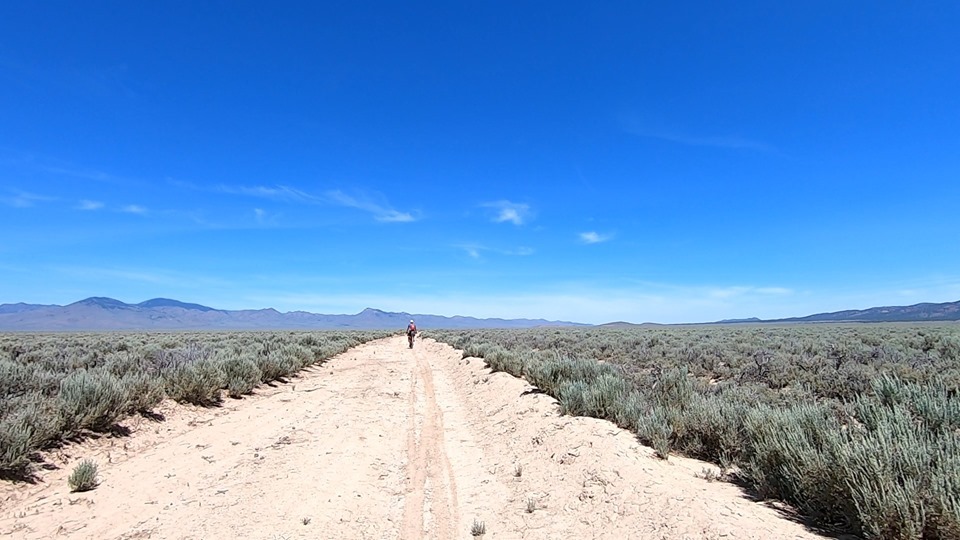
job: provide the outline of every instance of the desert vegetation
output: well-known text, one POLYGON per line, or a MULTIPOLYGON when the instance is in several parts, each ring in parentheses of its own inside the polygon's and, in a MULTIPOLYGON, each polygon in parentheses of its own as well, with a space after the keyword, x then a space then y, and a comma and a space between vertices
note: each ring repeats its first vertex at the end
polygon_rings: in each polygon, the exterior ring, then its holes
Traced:
POLYGON ((674 452, 715 462, 725 477, 742 484, 759 497, 786 501, 813 523, 873 539, 939 539, 960 537, 960 325, 879 325, 705 326, 681 327, 449 331, 428 333, 464 351, 464 356, 483 357, 492 369, 518 375, 558 399, 562 413, 606 418, 633 432, 665 460, 674 452))
POLYGON ((74 468, 68 480, 68 484, 72 492, 78 492, 87 491, 93 489, 97 486, 98 482, 97 476, 98 472, 98 467, 96 463, 90 460, 83 460, 74 468))
POLYGON ((148 414, 165 398, 203 406, 216 405, 224 396, 238 397, 251 392, 258 385, 281 380, 363 342, 387 336, 388 332, 215 332, 199 333, 0 334, 0 476, 14 479, 30 474, 38 450, 88 433, 114 430, 121 419, 134 414, 148 414))

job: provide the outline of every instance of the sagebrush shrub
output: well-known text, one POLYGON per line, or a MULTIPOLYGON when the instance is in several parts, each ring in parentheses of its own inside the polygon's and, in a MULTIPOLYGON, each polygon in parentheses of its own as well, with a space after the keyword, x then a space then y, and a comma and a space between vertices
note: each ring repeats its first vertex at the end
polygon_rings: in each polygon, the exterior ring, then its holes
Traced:
POLYGON ((300 367, 295 357, 289 355, 279 350, 273 350, 258 356, 258 366, 262 374, 262 382, 269 382, 285 378, 297 371, 300 367))
POLYGON ((619 427, 636 432, 638 419, 644 415, 648 407, 648 401, 641 396, 639 392, 630 391, 623 399, 614 410, 611 420, 615 422, 619 427))
POLYGON ((572 415, 584 415, 587 409, 584 397, 589 385, 584 381, 580 380, 565 380, 560 382, 556 395, 560 408, 561 414, 572 415))
POLYGON ((74 469, 68 479, 68 484, 72 492, 81 492, 91 490, 98 486, 98 467, 96 463, 87 459, 83 459, 74 469))
POLYGON ((99 431, 105 430, 115 424, 118 418, 126 411, 127 397, 124 386, 116 376, 104 369, 95 368, 91 369, 81 369, 66 376, 61 382, 58 397, 63 426, 66 432, 75 434, 84 429, 99 431))
POLYGON ((224 373, 228 395, 234 398, 250 393, 261 382, 263 375, 254 356, 248 354, 240 355, 223 355, 219 360, 224 373))
POLYGON ((166 396, 164 380, 147 374, 130 371, 124 375, 120 382, 126 397, 126 412, 133 413, 147 413, 157 406, 166 396))
POLYGON ((174 400, 204 406, 209 406, 219 403, 221 399, 220 393, 224 385, 225 375, 219 363, 211 359, 204 359, 187 364, 180 365, 168 371, 165 375, 167 395, 174 400))
POLYGON ((3 403, 11 409, 0 417, 0 470, 23 474, 28 468, 30 455, 43 445, 57 437, 62 431, 59 412, 51 401, 38 395, 31 395, 11 399, 3 403))
POLYGON ((672 444, 671 440, 673 431, 662 408, 656 407, 650 412, 640 417, 636 421, 636 432, 641 441, 653 448, 657 457, 665 460, 669 458, 672 444))

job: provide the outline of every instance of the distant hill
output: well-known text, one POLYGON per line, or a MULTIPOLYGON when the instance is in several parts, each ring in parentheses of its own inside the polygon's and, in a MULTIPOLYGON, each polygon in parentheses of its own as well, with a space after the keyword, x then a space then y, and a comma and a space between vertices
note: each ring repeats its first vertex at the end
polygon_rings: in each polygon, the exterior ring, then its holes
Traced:
POLYGON ((945 303, 923 303, 907 306, 892 306, 876 307, 860 310, 848 310, 810 315, 801 317, 762 320, 757 318, 722 320, 712 324, 757 323, 796 323, 819 322, 893 322, 960 321, 960 301, 945 303))
POLYGON ((614 322, 606 323, 598 325, 596 327, 605 328, 643 328, 665 326, 665 325, 658 323, 647 322, 641 323, 632 323, 624 321, 616 321, 614 322))
POLYGON ((18 313, 51 307, 55 306, 45 305, 27 304, 20 302, 22 303, 10 304, 0 304, 0 314, 14 313, 18 313))
POLYGON ((136 305, 145 308, 172 307, 177 307, 185 309, 192 309, 202 311, 218 311, 213 308, 197 304, 180 302, 176 300, 160 298, 156 298, 142 302, 136 305))
POLYGON ((104 297, 91 297, 65 306, 53 305, 37 305, 20 303, 0 305, 0 330, 7 331, 165 330, 195 330, 324 329, 404 329, 411 318, 423 329, 439 328, 452 329, 485 328, 528 328, 542 326, 579 326, 575 323, 537 319, 482 319, 462 316, 448 317, 433 315, 389 312, 368 308, 354 315, 328 315, 298 311, 283 313, 271 308, 254 310, 221 310, 202 305, 161 298, 151 299, 135 305, 104 297))
POLYGON ((891 306, 877 307, 860 310, 849 310, 817 314, 801 317, 778 319, 764 322, 910 322, 933 321, 960 321, 960 301, 945 303, 921 303, 908 306, 891 306))

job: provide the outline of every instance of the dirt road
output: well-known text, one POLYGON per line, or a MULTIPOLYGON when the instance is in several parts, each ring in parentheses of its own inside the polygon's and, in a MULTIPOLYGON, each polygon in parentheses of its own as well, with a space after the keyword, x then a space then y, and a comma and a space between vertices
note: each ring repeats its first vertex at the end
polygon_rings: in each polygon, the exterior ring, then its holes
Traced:
POLYGON ((748 500, 736 486, 697 478, 710 465, 677 457, 662 463, 628 433, 603 420, 559 417, 554 399, 530 391, 527 383, 504 374, 490 374, 479 359, 462 359, 459 351, 426 339, 410 351, 403 336, 359 346, 283 385, 258 389, 257 395, 210 410, 164 404, 165 421, 132 420, 130 436, 87 441, 50 456, 61 468, 43 472, 39 484, 0 485, 0 534, 13 538, 288 539, 470 539, 473 523, 484 524, 487 539, 619 539, 820 538, 771 507, 748 500), (94 458, 100 465, 101 486, 88 493, 69 493, 66 480, 74 464, 85 458, 94 458))

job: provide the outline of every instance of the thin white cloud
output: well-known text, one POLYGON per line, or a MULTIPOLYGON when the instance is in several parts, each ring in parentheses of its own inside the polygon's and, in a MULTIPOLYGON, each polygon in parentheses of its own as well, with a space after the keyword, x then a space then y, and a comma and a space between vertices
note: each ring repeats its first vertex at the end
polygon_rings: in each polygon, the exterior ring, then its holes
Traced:
POLYGON ((75 208, 79 210, 90 211, 99 210, 105 207, 104 203, 98 201, 88 200, 81 200, 75 208))
MULTIPOLYGON (((286 202, 292 202, 312 204, 320 204, 325 202, 323 198, 312 195, 304 191, 284 185, 270 186, 237 186, 219 185, 214 188, 214 191, 222 193, 255 197, 281 201, 286 202)), ((181 182, 180 185, 187 185, 181 182)))
POLYGON ((707 297, 718 299, 727 299, 740 297, 748 295, 765 296, 781 296, 793 294, 793 290, 782 287, 766 287, 744 286, 731 286, 727 287, 713 287, 706 289, 705 293, 707 297))
POLYGON ((587 232, 583 232, 579 234, 580 241, 586 244, 594 244, 606 242, 612 239, 612 235, 608 234, 604 234, 598 233, 594 231, 589 231, 587 232))
MULTIPOLYGON (((334 190, 326 193, 327 198, 333 203, 342 206, 361 210, 372 214, 375 220, 388 223, 403 223, 416 221, 418 219, 410 213, 398 211, 392 208, 384 201, 378 201, 366 195, 356 196, 349 195, 339 190, 334 190)), ((377 196, 376 199, 383 199, 383 196, 377 196)))
POLYGON ((273 227, 278 225, 283 214, 281 213, 273 212, 257 207, 252 210, 254 220, 258 226, 265 227, 273 227))
MULTIPOLYGON (((351 195, 339 190, 332 190, 327 192, 322 196, 315 195, 299 189, 283 185, 269 186, 239 186, 219 185, 214 188, 215 192, 254 197, 284 202, 321 205, 334 205, 357 209, 370 213, 376 221, 387 223, 404 223, 417 221, 418 217, 408 212, 399 211, 393 208, 381 194, 369 194, 351 195)), ((179 185, 186 187, 196 187, 179 181, 179 185)))
POLYGON ((454 247, 463 251, 464 251, 467 256, 473 259, 482 259, 482 252, 489 250, 484 246, 477 244, 473 244, 469 243, 467 244, 459 244, 452 246, 454 247))
POLYGON ((57 198, 40 195, 19 190, 12 190, 13 195, 0 198, 1 203, 17 208, 28 208, 33 207, 38 203, 54 201, 57 198))
POLYGON ((130 204, 122 207, 121 210, 122 212, 127 213, 142 215, 148 212, 147 208, 140 205, 134 204, 130 204))
POLYGON ((394 210, 386 210, 386 211, 375 213, 375 219, 382 222, 395 223, 403 223, 416 221, 416 219, 411 213, 401 212, 394 210))
MULTIPOLYGON (((85 289, 106 296, 119 297, 120 293, 113 293, 109 291, 125 291, 122 296, 142 299, 165 297, 208 305, 207 301, 209 297, 219 294, 224 298, 234 297, 243 284, 220 277, 155 267, 149 268, 70 265, 47 266, 45 271, 63 276, 71 283, 77 284, 85 289)), ((214 303, 211 307, 220 307, 214 303)))
POLYGON ((782 287, 758 287, 753 290, 758 294, 771 295, 787 295, 795 293, 792 289, 782 287))
POLYGON ((765 152, 777 152, 776 148, 769 144, 761 141, 734 136, 719 136, 697 137, 672 134, 645 134, 640 136, 649 137, 685 145, 692 146, 712 147, 724 149, 743 150, 749 150, 765 152))
POLYGON ((470 258, 477 259, 481 259, 484 252, 507 256, 531 256, 536 252, 533 248, 522 246, 515 249, 499 249, 477 244, 466 244, 460 244, 453 246, 464 251, 470 258))
POLYGON ((51 165, 39 165, 37 169, 47 173, 95 181, 96 182, 120 185, 131 183, 139 183, 139 181, 120 177, 101 171, 51 165))
POLYGON ((482 207, 491 208, 495 210, 495 214, 492 218, 492 222, 499 223, 508 222, 518 226, 527 222, 531 216, 530 205, 522 203, 515 203, 508 200, 500 200, 481 204, 482 207))
POLYGON ((737 135, 697 135, 671 130, 656 129, 640 125, 634 121, 625 121, 624 129, 627 133, 641 137, 655 139, 688 146, 706 147, 735 150, 746 150, 777 154, 781 153, 775 146, 766 142, 737 135))

